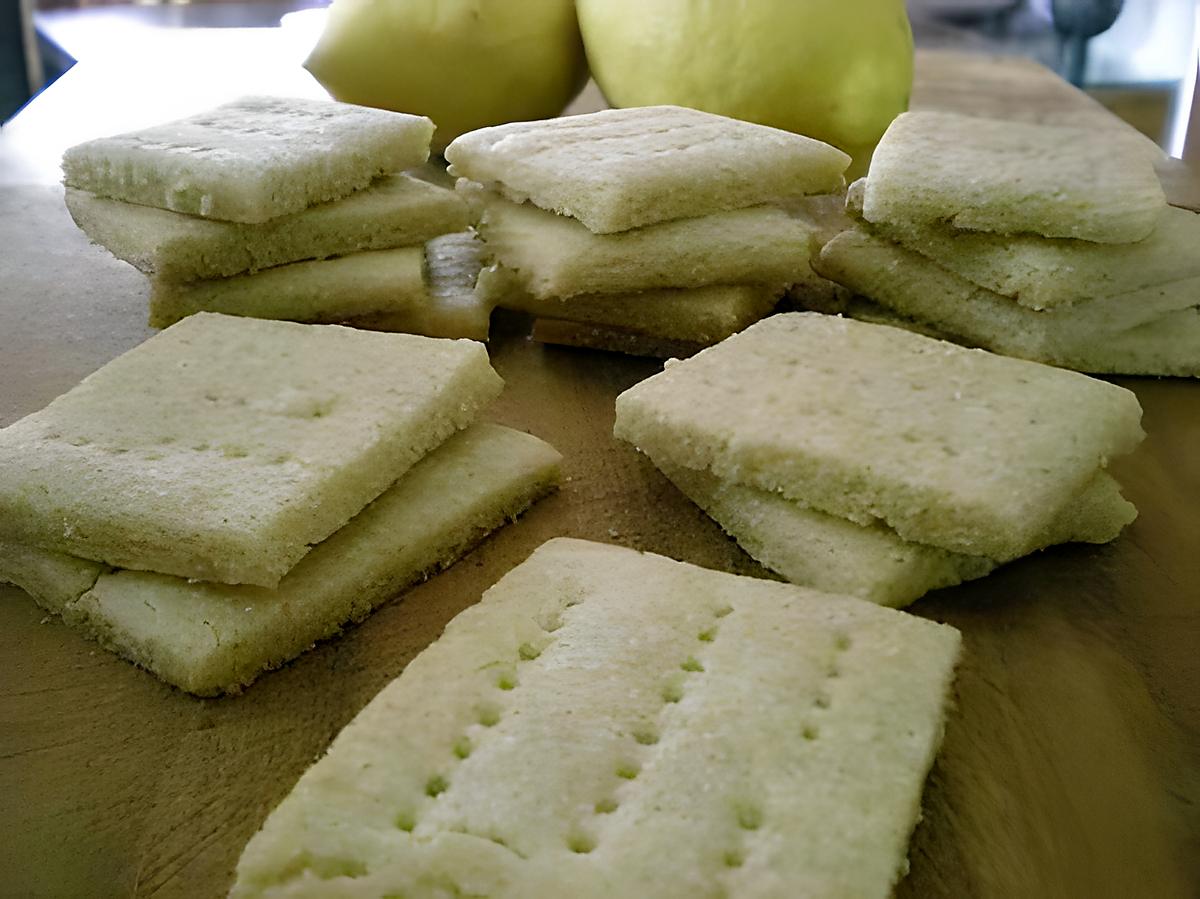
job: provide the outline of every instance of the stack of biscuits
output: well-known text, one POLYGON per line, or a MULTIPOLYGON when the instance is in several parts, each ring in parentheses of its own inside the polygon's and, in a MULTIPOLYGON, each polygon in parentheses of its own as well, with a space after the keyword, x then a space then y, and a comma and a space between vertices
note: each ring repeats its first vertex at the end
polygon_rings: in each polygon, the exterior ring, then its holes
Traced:
POLYGON ((826 244, 813 264, 817 271, 855 294, 848 304, 821 309, 900 326, 1009 355, 1090 373, 1200 376, 1200 215, 1167 205, 1145 143, 1134 136, 1047 125, 994 121, 944 113, 914 112, 897 117, 875 152, 867 178, 850 186, 847 206, 858 223, 826 244))
POLYGON ((426 161, 434 123, 425 118, 332 102, 249 97, 184 120, 82 144, 68 150, 62 161, 68 209, 88 238, 151 276, 150 325, 161 328, 198 311, 317 323, 345 323, 382 330, 413 331, 431 336, 486 338, 489 309, 478 306, 472 295, 479 259, 468 231, 468 208, 453 191, 402 173, 426 161), (459 263, 464 257, 476 263, 473 271, 459 263), (462 314, 468 297, 475 315, 462 314))
POLYGON ((486 534, 510 520, 556 484, 559 455, 536 437, 474 420, 503 387, 480 343, 197 313, 108 364, 42 410, 0 430, 0 579, 22 587, 47 609, 119 654, 184 690, 203 696, 238 691, 264 670, 284 663, 434 570, 452 563, 486 534))
POLYGON ((793 582, 902 607, 929 590, 984 575, 998 565, 1061 541, 1108 542, 1137 514, 1105 469, 1109 460, 1131 451, 1142 438, 1140 404, 1131 392, 1075 372, 962 347, 891 327, 810 312, 775 315, 631 388, 617 399, 615 434, 636 446, 757 560, 793 582))
POLYGON ((849 157, 829 145, 801 136, 682 107, 645 107, 485 128, 459 137, 445 150, 451 173, 478 210, 487 268, 480 274, 476 292, 485 301, 534 315, 534 336, 545 341, 658 356, 683 355, 720 340, 770 313, 788 286, 813 278, 809 264, 816 228, 813 222, 787 209, 811 196, 842 192, 849 157))

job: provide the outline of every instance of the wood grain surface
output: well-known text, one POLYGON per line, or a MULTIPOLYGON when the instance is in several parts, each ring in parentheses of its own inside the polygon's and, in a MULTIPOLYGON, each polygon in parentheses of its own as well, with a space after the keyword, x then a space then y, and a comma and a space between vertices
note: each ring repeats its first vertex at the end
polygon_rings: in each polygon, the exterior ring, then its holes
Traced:
MULTIPOLYGON (((77 636, 15 588, 0 589, 0 897, 215 897, 227 891, 241 847, 338 730, 461 610, 545 539, 566 534, 636 547, 718 569, 767 576, 635 451, 611 438, 614 396, 659 369, 657 362, 586 351, 542 347, 525 337, 523 319, 498 317, 491 355, 507 389, 486 417, 547 438, 566 455, 564 487, 451 568, 233 698, 203 701, 180 693, 77 636)), ((923 820, 912 839, 911 872, 896 891, 900 897, 1196 897, 1200 892, 1200 387, 1188 380, 1116 379, 1139 394, 1149 437, 1137 453, 1113 465, 1139 520, 1111 545, 1058 547, 1008 565, 983 580, 929 595, 910 610, 961 628, 966 645, 943 749, 926 788, 923 820)), ((147 337, 143 278, 88 244, 66 215, 58 188, 0 190, 0 426, 40 407, 109 359, 147 337)))

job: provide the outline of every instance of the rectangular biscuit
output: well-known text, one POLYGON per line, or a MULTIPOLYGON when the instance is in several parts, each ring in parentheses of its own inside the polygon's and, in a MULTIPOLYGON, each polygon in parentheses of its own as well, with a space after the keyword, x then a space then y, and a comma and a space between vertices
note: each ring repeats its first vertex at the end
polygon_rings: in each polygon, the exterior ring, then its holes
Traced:
MULTIPOLYGON (((1109 371, 1096 365, 1106 358, 1117 360, 1104 348, 1132 329, 1196 305, 1200 296, 1200 277, 1144 288, 1133 292, 1046 311, 1036 311, 977 286, 919 254, 858 229, 843 232, 823 247, 814 263, 824 276, 904 317, 923 322, 966 343, 1010 356, 1061 365, 1070 360, 1080 363, 1065 366, 1087 371, 1109 371)), ((1141 370, 1122 373, 1164 373, 1143 371, 1154 357, 1129 360, 1141 370)), ((1200 352, 1191 352, 1191 360, 1200 362, 1200 352)), ((1180 341, 1168 338, 1168 343, 1179 347, 1180 341)))
POLYGON ((923 782, 938 748, 960 637, 953 628, 864 602, 764 580, 739 577, 604 544, 561 538, 545 544, 465 611, 349 724, 251 839, 239 862, 232 897, 337 896, 640 897, 885 896, 903 874, 910 831, 919 816, 923 782))
MULTIPOLYGON (((1031 351, 1024 347, 1010 345, 1006 354, 1088 373, 1188 377, 1200 377, 1200 306, 1167 314, 1157 320, 1109 336, 1090 344, 1083 343, 1068 349, 1031 351)), ((940 329, 929 322, 899 313, 861 297, 854 297, 841 312, 849 317, 862 321, 902 328, 917 333, 970 346, 980 345, 968 337, 940 329)), ((1000 338, 993 334, 987 339, 993 343, 1000 338)))
MULTIPOLYGON (((1133 292, 1200 276, 1200 214, 1170 206, 1163 210, 1150 236, 1131 244, 1098 244, 1090 241, 1046 238, 1029 235, 998 235, 960 230, 943 225, 881 222, 871 226, 871 230, 922 255, 967 280, 1039 311, 1133 292)), ((861 212, 861 188, 866 182, 852 184, 846 200, 851 212, 861 212)))
POLYGON ((428 282, 426 295, 420 303, 401 310, 373 313, 352 318, 347 321, 351 326, 373 330, 409 332, 430 337, 457 338, 485 341, 489 338, 491 314, 496 304, 493 298, 475 290, 482 263, 482 243, 469 230, 437 237, 425 245, 425 254, 428 282))
POLYGON ((901 328, 934 339, 954 342, 964 346, 975 348, 975 344, 966 339, 939 329, 933 324, 902 315, 861 296, 848 295, 847 299, 836 310, 800 305, 796 311, 814 311, 826 314, 835 314, 869 323, 901 328))
POLYGON ((616 294, 664 288, 693 288, 714 285, 760 285, 776 288, 805 278, 815 226, 773 206, 762 206, 660 224, 620 234, 597 235, 571 219, 526 204, 518 205, 495 197, 488 204, 479 226, 489 258, 518 273, 526 290, 537 299, 559 299, 594 293, 616 294))
POLYGON ((1168 314, 1157 320, 1143 324, 1107 339, 1095 346, 1074 350, 1075 355, 1065 357, 1062 364, 1092 372, 1191 377, 1200 377, 1200 305, 1168 314))
POLYGON ((41 410, 0 431, 0 538, 131 568, 200 579, 272 587, 312 546, 337 530, 430 450, 468 423, 503 387, 480 344, 199 313, 186 319, 108 364, 41 410))
POLYGON ((0 540, 0 583, 10 583, 24 590, 45 610, 54 614, 62 614, 65 607, 92 588, 99 576, 110 570, 106 565, 66 554, 0 540))
POLYGON ((657 106, 604 111, 534 122, 517 122, 473 131, 456 139, 444 151, 452 173, 495 188, 517 204, 527 200, 540 208, 574 218, 595 234, 609 234, 669 221, 842 190, 850 157, 823 142, 780 130, 681 107, 657 106))
POLYGON ((531 338, 540 343, 618 353, 635 356, 665 359, 688 357, 704 348, 705 344, 662 337, 619 327, 546 318, 536 318, 533 323, 531 338))
POLYGON ((557 484, 560 456, 553 448, 533 436, 494 425, 479 423, 458 434, 428 454, 348 524, 320 544, 290 571, 275 589, 202 583, 147 572, 121 571, 102 575, 92 589, 64 610, 64 619, 112 650, 181 689, 199 695, 236 692, 251 682, 264 670, 277 667, 311 647, 315 641, 335 635, 347 623, 360 620, 398 592, 458 559, 490 532, 509 522, 557 484))
MULTIPOLYGON (((108 571, 92 563, 45 551, 27 551, 64 570, 48 592, 60 598, 56 608, 35 598, 106 647, 187 692, 205 696, 239 691, 266 669, 275 668, 340 630, 347 622, 360 620, 402 589, 455 561, 488 533, 512 519, 556 485, 560 455, 538 438, 495 425, 475 424, 431 452, 343 528, 313 549, 274 589, 201 583, 147 572, 108 571), (66 578, 72 564, 91 573, 91 582, 79 591, 83 578, 66 578)), ((0 580, 10 580, 32 593, 39 582, 21 569, 8 544, 0 544, 0 580)))
POLYGON ((65 184, 103 197, 226 221, 258 223, 352 194, 380 176, 417 166, 427 160, 434 124, 427 118, 331 101, 268 97, 246 97, 194 116, 129 133, 92 140, 68 149, 62 160, 65 184))
MULTIPOLYGON (((843 593, 892 607, 904 607, 929 591, 983 576, 1005 561, 963 554, 904 540, 879 522, 864 526, 820 511, 765 490, 720 480, 708 472, 655 462, 678 488, 707 513, 754 559, 794 583, 833 593, 843 593)), ((1059 515, 1037 542, 1044 547, 1066 542, 1108 543, 1137 516, 1135 508, 1121 497, 1118 483, 1102 471, 1059 515)))
POLYGON ((357 252, 418 245, 439 235, 467 228, 467 204, 454 192, 403 174, 386 176, 348 197, 320 204, 255 225, 220 221, 112 200, 68 187, 65 201, 74 220, 91 240, 158 280, 177 283, 228 277, 309 259, 322 259, 357 252))
POLYGON ((296 262, 249 274, 183 284, 153 279, 149 307, 149 326, 162 329, 192 314, 203 312, 317 324, 339 324, 361 316, 405 310, 423 304, 427 298, 424 249, 419 246, 361 252, 335 258, 296 262))
POLYGON ((767 315, 779 300, 782 290, 761 286, 716 285, 689 289, 660 289, 628 294, 584 294, 565 299, 539 299, 524 289, 520 277, 502 265, 497 264, 480 271, 477 290, 499 306, 545 318, 600 325, 635 331, 654 337, 706 345, 717 342, 767 315))
POLYGON ((925 338, 899 330, 813 313, 775 315, 629 389, 617 398, 615 434, 655 457, 684 468, 711 470, 718 478, 778 492, 820 510, 862 523, 883 520, 904 539, 989 558, 1015 558, 1035 548, 1039 535, 1111 458, 1131 451, 1143 437, 1138 400, 1130 391, 1074 373, 925 338))
POLYGON ((938 223, 960 229, 1008 234, 1031 233, 1047 237, 1072 238, 1105 243, 1127 243, 1142 240, 1153 231, 1167 203, 1143 142, 1115 132, 1098 139, 1094 130, 978 118, 949 113, 917 111, 902 114, 893 121, 873 154, 863 197, 863 216, 871 223, 938 223))

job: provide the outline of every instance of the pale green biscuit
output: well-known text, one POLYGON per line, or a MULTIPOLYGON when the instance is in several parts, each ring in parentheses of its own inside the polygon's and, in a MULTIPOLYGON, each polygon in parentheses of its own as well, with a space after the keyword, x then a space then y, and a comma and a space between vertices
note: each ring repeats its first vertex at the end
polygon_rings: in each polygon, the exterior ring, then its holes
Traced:
MULTIPOLYGON (((1022 347, 1010 347, 1006 354, 1089 373, 1195 377, 1200 376, 1200 307, 1167 314, 1162 318, 1110 336, 1093 345, 1056 353, 1042 353, 1039 359, 1022 347)), ((902 328, 921 334, 970 346, 980 345, 969 338, 940 329, 928 322, 900 314, 865 298, 855 297, 840 311, 849 317, 862 321, 902 328)))
POLYGON ((104 197, 227 221, 257 223, 302 210, 311 205, 345 197, 379 177, 419 165, 427 159, 434 125, 426 118, 330 101, 265 97, 247 97, 185 119, 129 133, 93 140, 68 149, 63 158, 64 184, 104 197))
MULTIPOLYGON (((832 593, 843 593, 895 608, 911 603, 929 591, 983 576, 1005 561, 958 553, 904 540, 883 524, 862 525, 812 509, 775 493, 719 480, 708 472, 655 463, 691 499, 718 522, 753 558, 792 582, 832 593)), ((1098 473, 1089 486, 1063 510, 1038 542, 1045 546, 1068 542, 1104 543, 1113 539, 1136 517, 1136 509, 1121 497, 1118 483, 1105 473, 1098 473)))
POLYGON ((820 510, 866 524, 881 518, 905 539, 972 555, 1011 559, 1036 548, 1039 535, 1111 458, 1131 451, 1143 437, 1140 405, 1130 391, 1075 373, 931 340, 901 330, 812 313, 775 315, 631 388, 616 399, 616 433, 653 457, 681 467, 710 470, 719 478, 775 491, 820 510))
POLYGON ((26 591, 41 607, 54 614, 61 614, 65 607, 91 588, 100 576, 110 569, 103 564, 65 554, 0 540, 0 583, 10 583, 26 591))
POLYGON ((464 338, 481 341, 488 341, 491 314, 496 304, 495 299, 475 290, 482 263, 482 244, 473 233, 464 231, 439 237, 426 244, 425 251, 428 280, 426 295, 421 303, 402 309, 354 317, 346 322, 354 326, 373 330, 409 332, 431 337, 464 338))
POLYGON ((318 324, 335 324, 375 313, 403 310, 423 304, 427 298, 424 251, 420 246, 368 251, 335 258, 292 263, 250 274, 184 284, 152 280, 149 319, 150 326, 164 328, 196 312, 208 312, 318 324))
POLYGON ((1179 374, 1179 366, 1200 365, 1200 348, 1187 340, 1188 328, 1176 335, 1161 327, 1140 331, 1140 327, 1195 306, 1200 300, 1200 277, 1143 288, 1134 292, 1047 311, 1035 311, 963 279, 921 255, 858 229, 842 233, 824 246, 814 263, 823 275, 903 317, 927 324, 961 341, 1007 355, 1088 371, 1133 374, 1179 374), (1131 344, 1121 353, 1113 353, 1130 330, 1161 335, 1157 344, 1143 339, 1136 344, 1143 350, 1135 353, 1131 344))
MULTIPOLYGON (((1029 235, 998 235, 960 230, 940 225, 882 222, 872 227, 881 235, 927 257, 969 281, 1035 309, 1047 309, 1104 298, 1200 277, 1200 215, 1185 209, 1165 207, 1151 235, 1136 243, 1112 245, 1080 240, 1042 238, 1029 235)), ((850 210, 861 212, 861 190, 864 180, 852 184, 846 199, 850 210)))
POLYGON ((453 173, 495 188, 517 204, 528 200, 540 208, 574 218, 595 234, 619 232, 676 219, 690 218, 804 196, 841 191, 850 158, 832 146, 792 133, 681 107, 655 106, 597 112, 542 121, 512 123, 475 131, 457 138, 444 151, 453 173))
POLYGON ((91 240, 160 281, 185 282, 228 277, 309 259, 322 259, 356 252, 422 244, 438 235, 466 229, 468 222, 467 204, 454 192, 405 175, 386 176, 346 198, 324 203, 256 225, 218 221, 99 197, 82 190, 67 188, 65 201, 75 221, 91 240))
POLYGON ((376 313, 349 319, 344 323, 355 328, 385 332, 414 334, 437 338, 462 338, 483 342, 489 340, 490 318, 493 308, 470 293, 453 297, 430 297, 423 303, 401 311, 376 313))
POLYGON ((1168 314, 1160 319, 1123 332, 1105 341, 1101 345, 1083 350, 1075 357, 1065 357, 1063 364, 1100 373, 1152 374, 1187 377, 1200 377, 1200 306, 1168 314))
POLYGON ((718 341, 762 318, 774 308, 783 291, 761 286, 718 285, 688 289, 660 289, 628 294, 585 294, 565 299, 539 299, 524 289, 520 277, 499 263, 480 272, 477 291, 499 306, 547 318, 609 326, 636 331, 654 337, 707 345, 718 341))
POLYGON ((314 545, 342 526, 426 453, 469 422, 503 387, 480 344, 198 313, 106 365, 45 408, 0 431, 0 535, 2 539, 65 552, 113 565, 207 580, 273 586, 314 545))
POLYGON ((933 339, 949 341, 970 347, 977 346, 962 337, 950 334, 929 323, 901 315, 868 299, 858 296, 851 296, 835 311, 811 307, 802 307, 802 310, 815 311, 846 316, 864 322, 902 328, 933 339))
POLYGON ((874 151, 863 197, 863 216, 871 223, 939 223, 961 229, 1009 234, 1026 232, 1048 237, 1076 238, 1105 243, 1128 243, 1146 238, 1154 229, 1167 203, 1142 141, 1115 132, 1098 139, 1094 130, 984 119, 942 112, 907 112, 895 119, 874 151))
POLYGON ((546 318, 536 318, 533 323, 531 334, 532 339, 541 343, 619 353, 629 355, 665 359, 688 357, 702 349, 706 344, 661 337, 618 327, 546 318))
POLYGON ((493 197, 479 225, 489 258, 518 273, 527 292, 540 299, 558 299, 596 293, 617 294, 664 288, 693 288, 714 285, 759 285, 778 288, 806 277, 815 226, 773 206, 762 206, 660 224, 620 234, 596 235, 568 217, 555 215, 528 204, 519 205, 493 197))
POLYGON ((545 544, 464 612, 350 723, 251 839, 239 862, 232 897, 467 896, 693 899, 697 897, 886 896, 905 870, 908 836, 919 815, 923 781, 937 751, 960 638, 955 629, 847 597, 833 597, 795 586, 710 571, 657 556, 580 540, 558 539, 545 544))
MULTIPOLYGON (((480 423, 449 439, 410 469, 398 482, 299 562, 274 589, 189 582, 185 579, 146 572, 120 571, 100 575, 92 588, 60 610, 66 621, 122 656, 185 691, 203 696, 238 691, 265 670, 279 666, 358 619, 408 586, 453 562, 490 532, 516 516, 557 484, 560 455, 537 437, 494 425, 480 423)), ((0 579, 8 578, 5 553, 0 545, 0 579)))

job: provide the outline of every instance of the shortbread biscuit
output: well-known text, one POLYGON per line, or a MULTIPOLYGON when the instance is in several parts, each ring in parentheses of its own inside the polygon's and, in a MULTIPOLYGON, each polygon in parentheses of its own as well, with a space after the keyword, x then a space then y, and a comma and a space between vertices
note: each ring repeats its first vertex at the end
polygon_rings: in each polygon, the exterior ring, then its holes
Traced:
POLYGON ((796 311, 812 311, 840 315, 869 323, 901 328, 934 339, 948 341, 972 348, 978 348, 976 344, 958 335, 954 335, 940 329, 929 323, 904 316, 861 296, 848 295, 845 301, 835 310, 813 306, 799 305, 796 311))
POLYGON ((494 187, 515 203, 529 201, 543 209, 574 218, 595 234, 609 234, 663 222, 841 190, 850 157, 828 144, 789 132, 685 108, 658 106, 604 111, 535 122, 518 122, 477 130, 455 139, 444 152, 454 174, 494 187))
POLYGON ((468 423, 503 387, 480 344, 207 314, 189 317, 105 366, 45 408, 0 431, 0 539, 69 553, 113 565, 201 579, 272 587, 311 547, 338 529, 430 450, 468 423))
POLYGON ((719 341, 765 316, 775 307, 783 290, 760 286, 720 285, 689 289, 662 289, 626 294, 585 294, 565 299, 538 299, 524 289, 519 276, 498 263, 479 274, 478 292, 499 306, 541 317, 625 329, 660 338, 708 345, 719 341))
POLYGON ((1143 439, 1138 400, 1128 390, 1067 371, 935 341, 899 330, 813 313, 775 315, 631 388, 616 399, 616 434, 652 456, 681 467, 708 470, 721 479, 775 491, 820 510, 862 523, 883 520, 904 539, 989 558, 1014 558, 1029 552, 1053 519, 1113 457, 1129 452, 1143 439))
POLYGON ((1159 327, 1139 334, 1158 333, 1163 337, 1160 347, 1147 346, 1144 339, 1138 344, 1151 352, 1111 352, 1122 343, 1124 333, 1200 303, 1200 277, 1144 288, 1134 292, 1041 312, 1030 309, 967 281, 917 253, 857 229, 842 233, 823 247, 814 263, 823 275, 903 317, 928 324, 956 340, 1007 355, 1086 371, 1134 374, 1176 374, 1178 363, 1200 365, 1200 345, 1189 344, 1184 336, 1192 330, 1186 327, 1177 336, 1159 327), (1128 368, 1114 368, 1122 359, 1128 368))
POLYGON ((482 262, 482 244, 472 232, 464 231, 439 237, 426 244, 425 251, 428 281, 426 298, 420 303, 401 310, 368 314, 350 319, 347 323, 357 327, 383 331, 398 331, 445 338, 464 338, 481 341, 489 340, 490 316, 496 305, 495 298, 475 289, 482 262))
POLYGON ((129 133, 92 140, 68 149, 62 158, 65 184, 103 197, 227 221, 258 223, 345 196, 365 187, 375 178, 422 164, 427 158, 434 125, 428 118, 328 101, 270 97, 247 97, 191 117, 129 133))
POLYGON ((537 342, 562 346, 621 353, 628 355, 664 359, 688 357, 703 349, 706 344, 662 337, 617 327, 545 318, 536 318, 533 323, 531 337, 537 342))
POLYGON ((332 896, 649 897, 885 896, 906 870, 906 843, 920 812, 922 785, 938 748, 960 637, 953 628, 846 597, 711 571, 649 554, 579 540, 557 539, 545 544, 464 612, 348 725, 248 844, 239 862, 232 897, 332 896))
POLYGON ((1200 377, 1200 305, 1192 308, 1171 313, 1158 320, 1144 324, 1106 339, 1095 346, 1075 350, 1073 355, 1064 355, 1063 361, 1051 360, 1056 364, 1098 373, 1142 374, 1187 377, 1200 377))
POLYGON ((91 240, 158 280, 178 283, 228 277, 309 259, 322 259, 356 252, 422 244, 439 235, 465 229, 469 223, 466 203, 457 193, 405 175, 383 177, 355 194, 256 225, 224 222, 99 197, 84 191, 68 188, 65 201, 75 221, 91 240))
POLYGON ((863 216, 871 223, 942 223, 959 229, 1083 239, 1104 243, 1129 243, 1149 236, 1167 205, 1162 188, 1141 142, 1114 132, 1099 140, 1093 130, 976 118, 949 113, 919 111, 900 114, 891 124, 873 153, 863 198, 863 216))
MULTIPOLYGON (((1163 210, 1151 235, 1131 244, 1098 244, 1091 241, 1043 238, 1029 235, 998 235, 960 230, 942 225, 882 222, 871 226, 873 231, 926 257, 967 280, 1034 309, 1052 309, 1200 277, 1200 214, 1169 206, 1163 210)), ((861 188, 866 182, 853 183, 846 199, 849 210, 861 212, 861 188)))
POLYGON ((527 292, 540 299, 565 298, 594 293, 619 293, 668 288, 693 288, 714 285, 759 285, 778 288, 804 278, 808 268, 815 226, 773 206, 762 206, 656 225, 621 234, 595 235, 577 222, 527 204, 519 205, 495 197, 489 204, 479 226, 489 258, 518 273, 527 292))
MULTIPOLYGON (((557 484, 560 455, 538 438, 495 425, 477 424, 451 438, 424 458, 345 526, 317 546, 274 589, 201 583, 149 572, 119 571, 101 574, 93 587, 61 610, 66 621, 115 652, 183 690, 201 696, 238 691, 267 669, 275 668, 310 648, 315 641, 335 635, 346 623, 363 619, 377 606, 434 571, 448 566, 493 530, 513 519, 557 484)), ((0 579, 6 578, 5 557, 0 547, 0 579)))
MULTIPOLYGON (((708 472, 656 463, 680 490, 712 517, 750 556, 792 582, 828 592, 847 594, 892 607, 906 606, 931 590, 982 577, 1005 561, 958 553, 901 539, 894 531, 879 523, 862 525, 811 508, 768 491, 720 480, 708 472)), ((1045 546, 1068 542, 1111 542, 1136 516, 1136 509, 1121 496, 1117 482, 1102 471, 1064 510, 1037 542, 1045 546)))
MULTIPOLYGON (((1162 318, 1104 338, 1094 343, 1053 352, 1044 349, 1032 350, 996 335, 989 335, 983 340, 991 345, 1005 344, 1004 354, 1087 373, 1189 377, 1200 377, 1200 306, 1168 314, 1162 318)), ((853 297, 841 311, 847 316, 865 322, 888 325, 943 340, 949 340, 965 346, 979 347, 984 345, 968 337, 939 328, 929 322, 901 314, 862 297, 853 297)))
POLYGON ((427 299, 424 250, 418 246, 355 253, 337 258, 292 263, 250 274, 182 284, 153 279, 150 300, 149 325, 162 329, 197 311, 318 324, 335 324, 378 313, 401 311, 422 305, 427 299))
POLYGON ((0 583, 10 583, 24 590, 44 609, 55 614, 61 614, 66 606, 91 589, 100 575, 110 570, 104 564, 65 554, 0 540, 0 583))

